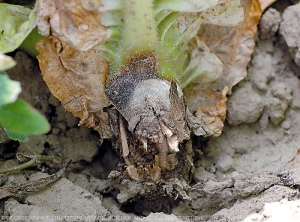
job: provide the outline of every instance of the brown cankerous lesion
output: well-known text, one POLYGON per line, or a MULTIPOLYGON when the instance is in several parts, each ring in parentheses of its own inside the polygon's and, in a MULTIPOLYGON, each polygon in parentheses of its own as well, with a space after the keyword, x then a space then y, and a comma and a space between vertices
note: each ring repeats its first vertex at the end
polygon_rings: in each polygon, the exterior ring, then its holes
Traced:
POLYGON ((168 80, 163 78, 158 75, 156 58, 150 52, 136 57, 132 57, 115 78, 109 81, 106 87, 106 92, 108 97, 119 113, 118 123, 119 129, 116 136, 118 140, 120 151, 126 165, 124 174, 137 181, 167 179, 176 177, 187 179, 191 165, 187 159, 187 155, 183 143, 190 138, 190 130, 187 122, 186 107, 180 87, 174 80, 168 80))

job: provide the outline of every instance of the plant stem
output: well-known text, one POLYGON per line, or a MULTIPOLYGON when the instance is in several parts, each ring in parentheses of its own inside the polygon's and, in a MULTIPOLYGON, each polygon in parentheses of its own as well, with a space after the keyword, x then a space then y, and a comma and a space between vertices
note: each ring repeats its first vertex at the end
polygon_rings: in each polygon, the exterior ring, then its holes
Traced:
POLYGON ((33 157, 32 155, 32 159, 24 163, 17 166, 14 166, 6 169, 0 170, 0 174, 3 174, 20 170, 22 170, 35 165, 37 162, 42 161, 52 161, 57 159, 53 156, 38 155, 34 155, 33 157))
POLYGON ((124 46, 129 48, 129 54, 132 55, 146 51, 152 51, 157 48, 157 34, 156 30, 155 17, 153 13, 153 0, 130 0, 126 1, 123 1, 124 7, 124 16, 123 14, 124 22, 123 30, 124 40, 124 46))

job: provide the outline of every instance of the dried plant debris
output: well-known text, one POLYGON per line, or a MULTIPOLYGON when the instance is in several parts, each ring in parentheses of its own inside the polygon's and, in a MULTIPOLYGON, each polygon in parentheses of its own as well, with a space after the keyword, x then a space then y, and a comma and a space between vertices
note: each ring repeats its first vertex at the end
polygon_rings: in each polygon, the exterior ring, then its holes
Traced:
POLYGON ((60 170, 56 173, 47 177, 32 181, 20 185, 14 186, 4 186, 0 187, 0 199, 3 199, 9 197, 19 197, 31 192, 36 192, 40 189, 55 181, 60 178, 65 171, 68 165, 71 161, 66 159, 62 161, 62 166, 60 170))
POLYGON ((37 25, 40 32, 48 37, 37 44, 37 48, 40 52, 38 58, 44 79, 52 92, 62 103, 66 109, 81 119, 80 124, 97 129, 102 138, 111 138, 115 148, 123 158, 124 164, 119 166, 122 174, 112 177, 114 181, 130 179, 141 182, 167 180, 173 178, 189 180, 189 172, 192 167, 192 151, 185 144, 192 134, 206 136, 220 136, 226 114, 226 95, 232 87, 246 76, 246 66, 253 50, 257 23, 262 11, 259 2, 246 0, 242 1, 235 0, 219 1, 214 0, 186 1, 157 1, 147 0, 142 2, 137 0, 127 1, 50 1, 44 0, 39 2, 37 9, 37 25))
POLYGON ((261 15, 262 11, 258 0, 243 0, 241 3, 244 9, 244 19, 242 24, 233 27, 227 26, 221 26, 217 24, 206 24, 202 25, 198 32, 197 37, 202 42, 197 41, 193 42, 192 55, 198 54, 207 60, 204 64, 209 65, 203 78, 197 78, 185 88, 184 93, 190 111, 196 115, 198 119, 206 119, 208 128, 212 131, 211 135, 217 136, 221 135, 226 114, 226 94, 231 91, 231 88, 246 77, 247 73, 246 68, 249 61, 255 45, 254 41, 254 37, 257 31, 257 24, 261 15), (213 65, 211 57, 212 55, 218 58, 219 64, 213 65))

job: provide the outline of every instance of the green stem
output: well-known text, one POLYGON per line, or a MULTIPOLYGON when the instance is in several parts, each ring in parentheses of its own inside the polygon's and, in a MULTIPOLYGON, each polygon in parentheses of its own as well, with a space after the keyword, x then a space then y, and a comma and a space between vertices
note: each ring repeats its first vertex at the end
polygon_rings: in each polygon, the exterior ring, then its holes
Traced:
POLYGON ((124 24, 123 28, 124 44, 125 47, 129 47, 129 54, 131 55, 143 52, 144 51, 152 51, 157 48, 157 34, 156 30, 155 17, 153 13, 153 0, 129 0, 127 1, 123 1, 124 12, 123 17, 124 15, 124 24))
POLYGON ((112 61, 110 65, 110 72, 108 82, 116 76, 120 74, 120 71, 124 65, 128 62, 131 57, 137 56, 147 52, 151 52, 155 55, 159 55, 158 51, 160 50, 157 34, 157 29, 155 21, 155 16, 153 13, 153 0, 127 0, 122 2, 122 18, 123 22, 122 27, 122 38, 112 61))

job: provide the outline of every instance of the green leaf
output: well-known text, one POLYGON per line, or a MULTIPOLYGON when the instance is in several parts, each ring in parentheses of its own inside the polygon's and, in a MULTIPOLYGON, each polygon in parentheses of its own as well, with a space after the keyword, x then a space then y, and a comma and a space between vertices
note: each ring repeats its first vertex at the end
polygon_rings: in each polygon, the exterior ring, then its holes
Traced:
POLYGON ((35 15, 35 11, 25 7, 16 5, 12 5, 3 3, 0 3, 0 43, 0 51, 3 53, 11 52, 18 48, 25 39, 35 27, 35 21, 36 17, 35 15))
POLYGON ((46 118, 42 115, 39 112, 24 101, 18 98, 14 103, 8 104, 0 107, 0 123, 5 130, 17 134, 27 135, 34 134, 32 135, 39 134, 45 134, 50 130, 50 126, 46 118))
POLYGON ((28 136, 26 135, 21 134, 13 133, 7 130, 5 130, 7 134, 8 137, 13 140, 17 140, 21 142, 27 142, 28 140, 28 136))
POLYGON ((219 0, 172 0, 156 0, 154 1, 155 11, 158 12, 164 10, 169 10, 183 12, 200 12, 205 10, 218 4, 219 0))
MULTIPOLYGON (((166 61, 170 61, 173 65, 173 72, 161 72, 163 77, 174 78, 180 83, 183 88, 199 77, 203 79, 208 77, 209 81, 217 76, 213 70, 218 70, 218 75, 222 65, 218 58, 208 51, 206 53, 207 58, 201 58, 198 53, 190 49, 188 43, 195 38, 202 24, 204 23, 223 26, 231 26, 238 25, 243 19, 243 10, 239 0, 233 0, 223 4, 220 4, 218 0, 177 0, 173 1, 169 0, 156 0, 155 5, 156 15, 159 17, 157 27, 159 39, 163 47, 162 48, 169 54, 166 61), (204 66, 208 64, 210 66, 204 66)), ((161 61, 166 68, 168 62, 161 61)))
POLYGON ((0 72, 0 107, 6 104, 14 102, 17 98, 19 94, 21 91, 21 87, 19 82, 11 80, 5 72, 5 71, 0 72))
POLYGON ((210 52, 203 42, 199 41, 196 49, 191 52, 192 56, 189 63, 182 76, 179 80, 179 82, 182 88, 186 87, 191 81, 196 79, 197 82, 201 82, 204 85, 215 81, 221 77, 223 70, 223 65, 222 63, 216 55, 210 52))

